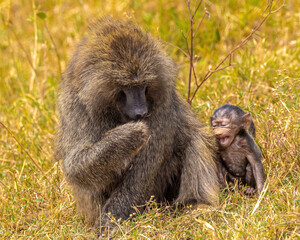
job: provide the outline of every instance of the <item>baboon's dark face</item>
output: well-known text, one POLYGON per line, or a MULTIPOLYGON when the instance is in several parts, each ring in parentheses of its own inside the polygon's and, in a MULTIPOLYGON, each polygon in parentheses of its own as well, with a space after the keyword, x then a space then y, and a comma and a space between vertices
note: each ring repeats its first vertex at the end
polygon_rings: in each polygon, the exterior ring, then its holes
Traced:
POLYGON ((126 121, 127 120, 138 120, 147 116, 148 112, 148 105, 146 93, 147 93, 147 87, 143 85, 141 86, 136 86, 124 88, 124 89, 120 91, 118 99, 118 107, 122 114, 126 121))

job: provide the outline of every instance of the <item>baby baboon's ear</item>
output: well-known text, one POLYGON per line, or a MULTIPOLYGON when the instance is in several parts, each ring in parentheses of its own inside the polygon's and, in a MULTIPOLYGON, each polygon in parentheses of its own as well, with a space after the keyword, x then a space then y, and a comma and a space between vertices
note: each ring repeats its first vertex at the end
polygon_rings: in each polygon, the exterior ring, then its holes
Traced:
POLYGON ((251 118, 250 113, 247 113, 242 116, 243 124, 243 128, 248 131, 250 127, 251 122, 251 118))

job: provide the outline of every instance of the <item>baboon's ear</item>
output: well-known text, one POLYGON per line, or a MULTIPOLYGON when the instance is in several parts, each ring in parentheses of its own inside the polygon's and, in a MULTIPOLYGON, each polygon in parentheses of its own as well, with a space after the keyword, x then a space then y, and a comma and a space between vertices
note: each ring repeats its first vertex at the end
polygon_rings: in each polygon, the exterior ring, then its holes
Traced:
POLYGON ((251 121, 251 117, 249 113, 247 113, 242 116, 243 124, 243 128, 248 131, 250 127, 251 121))

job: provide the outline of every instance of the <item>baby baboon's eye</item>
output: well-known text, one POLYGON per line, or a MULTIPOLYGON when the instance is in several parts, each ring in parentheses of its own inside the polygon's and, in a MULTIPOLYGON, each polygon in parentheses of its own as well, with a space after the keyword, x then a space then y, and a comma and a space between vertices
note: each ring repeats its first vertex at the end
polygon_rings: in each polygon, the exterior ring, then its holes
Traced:
POLYGON ((221 126, 227 126, 229 124, 227 122, 223 122, 222 121, 221 126))

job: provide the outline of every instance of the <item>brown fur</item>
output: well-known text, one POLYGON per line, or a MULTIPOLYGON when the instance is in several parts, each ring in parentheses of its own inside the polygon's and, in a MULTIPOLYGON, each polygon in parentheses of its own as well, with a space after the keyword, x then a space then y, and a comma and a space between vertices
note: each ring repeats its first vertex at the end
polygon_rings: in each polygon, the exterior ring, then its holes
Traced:
POLYGON ((216 162, 216 147, 214 135, 199 122, 189 105, 180 97, 175 88, 176 69, 172 60, 167 57, 157 42, 139 28, 131 24, 109 18, 105 18, 92 25, 89 33, 78 46, 64 74, 60 89, 58 103, 60 119, 56 148, 56 158, 63 161, 63 167, 66 177, 73 189, 78 208, 87 218, 89 222, 108 226, 109 222, 106 214, 110 212, 116 218, 126 219, 134 211, 132 207, 144 204, 153 195, 159 201, 169 201, 183 204, 190 203, 216 204, 218 200, 218 182, 216 162), (116 104, 117 95, 124 87, 146 85, 149 89, 146 97, 149 104, 149 114, 138 121, 125 122, 116 104))
POLYGON ((220 184, 225 188, 228 182, 230 184, 236 181, 242 186, 248 186, 244 191, 246 195, 252 195, 263 190, 264 182, 264 168, 261 160, 262 154, 259 148, 254 141, 255 133, 255 127, 250 114, 245 112, 237 106, 227 104, 215 110, 211 119, 213 130, 218 140, 220 147, 220 161, 218 165, 219 171, 220 184), (227 142, 221 140, 224 138, 231 139, 227 142))

